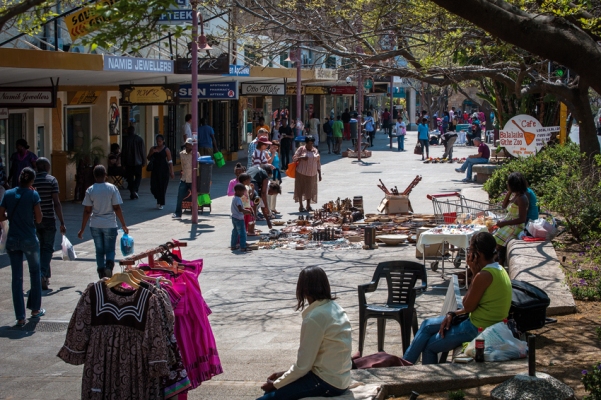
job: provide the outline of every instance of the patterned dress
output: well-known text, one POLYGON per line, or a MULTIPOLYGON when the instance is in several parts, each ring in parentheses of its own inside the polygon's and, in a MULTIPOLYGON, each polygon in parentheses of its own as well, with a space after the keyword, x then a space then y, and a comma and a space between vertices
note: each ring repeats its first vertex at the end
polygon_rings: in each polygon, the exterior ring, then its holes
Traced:
MULTIPOLYGON (((498 245, 503 246, 507 246, 510 240, 516 239, 520 232, 524 231, 524 223, 516 225, 507 225, 500 228, 496 231, 493 234, 498 245)), ((507 207, 508 213, 505 220, 511 220, 519 217, 519 207, 516 203, 512 203, 507 207)))
POLYGON ((81 399, 112 399, 116 400, 137 399, 164 399, 161 377, 169 376, 168 350, 163 325, 160 298, 144 288, 122 292, 108 288, 102 281, 89 285, 82 295, 71 319, 65 342, 57 356, 66 362, 75 365, 84 364, 81 399))

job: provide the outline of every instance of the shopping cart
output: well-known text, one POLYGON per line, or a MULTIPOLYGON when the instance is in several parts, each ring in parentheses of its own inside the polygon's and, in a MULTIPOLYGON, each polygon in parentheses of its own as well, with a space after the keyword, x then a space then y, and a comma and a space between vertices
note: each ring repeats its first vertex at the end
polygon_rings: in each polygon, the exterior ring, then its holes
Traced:
POLYGON ((506 216, 507 211, 500 206, 474 200, 467 199, 459 193, 453 192, 454 193, 434 194, 427 195, 428 199, 432 200, 434 210, 435 220, 437 224, 443 224, 468 223, 480 217, 490 221, 489 224, 502 219, 506 216))
MULTIPOLYGON (((488 226, 494 226, 498 220, 503 219, 508 212, 499 206, 466 198, 459 193, 453 192, 454 193, 434 194, 427 195, 428 199, 432 200, 436 225, 449 224, 470 224, 477 219, 482 217, 484 223, 488 226)), ((430 266, 433 272, 437 270, 440 262, 442 266, 441 274, 444 279, 445 273, 445 262, 451 262, 456 268, 460 268, 463 261, 465 261, 465 249, 458 248, 445 242, 441 247, 430 266)), ((466 289, 467 287, 467 264, 465 271, 466 277, 466 289)))

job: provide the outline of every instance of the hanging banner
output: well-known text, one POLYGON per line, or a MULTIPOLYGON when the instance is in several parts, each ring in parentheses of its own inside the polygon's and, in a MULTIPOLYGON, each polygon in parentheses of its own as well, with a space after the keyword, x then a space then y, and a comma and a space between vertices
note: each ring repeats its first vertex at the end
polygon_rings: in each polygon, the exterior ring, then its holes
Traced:
POLYGON ((310 95, 325 95, 329 94, 328 90, 326 87, 316 86, 305 86, 304 89, 305 94, 310 95))
POLYGON ((541 123, 534 117, 527 115, 517 115, 510 119, 499 133, 500 145, 506 149, 510 154, 516 157, 524 157, 536 154, 544 145, 548 143, 554 133, 560 130, 560 126, 547 127, 543 127, 541 123))
MULTIPOLYGON (((239 98, 238 91, 238 82, 233 82, 198 83, 198 99, 205 100, 236 100, 239 98)), ((180 99, 192 99, 192 84, 181 84, 178 91, 180 99)))
POLYGON ((31 107, 44 108, 54 108, 56 103, 56 93, 53 87, 8 87, 6 88, 0 88, 0 107, 17 108, 27 108, 31 107))
POLYGON ((91 6, 82 8, 81 10, 69 15, 65 16, 65 23, 71 37, 72 41, 74 41, 79 38, 87 35, 90 31, 90 27, 97 24, 110 21, 110 19, 106 18, 99 14, 96 14, 96 7, 99 5, 106 5, 110 7, 119 0, 102 0, 91 6))
POLYGON ((285 95, 286 89, 284 84, 272 84, 250 83, 243 83, 241 95, 257 95, 278 96, 285 95))
POLYGON ((164 85, 160 86, 156 85, 120 85, 119 89, 121 93, 120 106, 133 105, 172 105, 177 104, 177 94, 179 85, 175 84, 173 85, 164 85))
MULTIPOLYGON (((220 75, 229 74, 230 69, 229 58, 229 54, 223 53, 217 57, 199 58, 198 61, 198 73, 205 75, 220 75)), ((189 58, 179 58, 175 60, 175 74, 191 74, 192 70, 192 60, 189 58)))
POLYGON ((0 108, 0 120, 4 120, 8 119, 9 113, 8 109, 6 108, 0 108))

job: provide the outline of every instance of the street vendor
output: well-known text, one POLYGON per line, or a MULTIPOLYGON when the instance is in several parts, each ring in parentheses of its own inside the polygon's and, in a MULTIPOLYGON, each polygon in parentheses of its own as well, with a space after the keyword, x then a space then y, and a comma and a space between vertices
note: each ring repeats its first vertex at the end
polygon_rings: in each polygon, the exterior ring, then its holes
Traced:
POLYGON ((422 364, 438 364, 438 353, 449 351, 459 346, 463 343, 472 341, 478 334, 478 328, 486 328, 504 320, 508 315, 512 298, 512 288, 510 279, 504 268, 494 261, 496 250, 495 238, 489 232, 479 232, 473 236, 467 252, 467 264, 474 277, 473 282, 463 300, 463 308, 458 310, 449 312, 444 316, 426 319, 421 326, 402 358, 414 364, 422 354, 422 364))
POLYGON ((528 194, 528 183, 522 174, 518 172, 512 172, 507 179, 507 192, 503 201, 502 207, 507 209, 508 213, 506 217, 495 226, 499 228, 493 234, 497 243, 499 255, 499 261, 503 266, 505 262, 506 248, 510 240, 518 238, 519 233, 523 231, 528 218, 529 201, 528 194))
POLYGON ((318 193, 318 179, 320 182, 322 177, 321 172, 320 154, 314 144, 316 139, 310 135, 305 138, 305 145, 299 147, 293 157, 293 161, 298 163, 296 169, 294 196, 294 200, 300 204, 299 208, 299 212, 312 211, 311 202, 317 203, 318 193), (306 208, 303 207, 303 200, 306 200, 306 208))
POLYGON ((269 229, 272 229, 271 217, 271 212, 268 207, 268 195, 272 195, 281 194, 281 189, 279 183, 273 182, 270 186, 270 179, 272 175, 272 165, 263 164, 259 166, 253 166, 245 172, 251 177, 251 182, 258 193, 261 200, 259 204, 261 208, 269 229))

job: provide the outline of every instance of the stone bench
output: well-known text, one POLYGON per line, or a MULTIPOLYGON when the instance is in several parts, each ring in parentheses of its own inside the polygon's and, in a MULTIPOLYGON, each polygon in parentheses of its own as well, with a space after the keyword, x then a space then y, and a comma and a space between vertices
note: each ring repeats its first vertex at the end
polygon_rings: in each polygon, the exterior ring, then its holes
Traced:
POLYGON ((576 312, 576 306, 572 294, 565 281, 565 275, 562 269, 553 246, 551 242, 547 241, 543 242, 528 242, 520 240, 511 240, 507 247, 507 258, 508 272, 511 279, 523 281, 527 282, 545 291, 550 299, 550 305, 547 309, 547 316, 556 315, 570 314, 576 312))
POLYGON ((472 172, 477 174, 476 177, 476 182, 482 184, 488 180, 492 175, 496 169, 500 168, 500 165, 490 164, 477 164, 472 167, 472 172))

